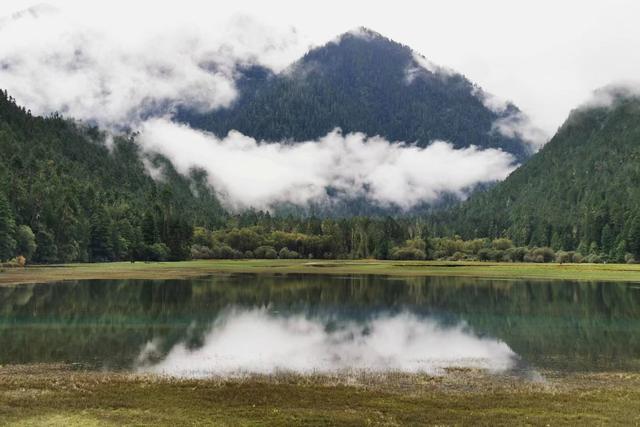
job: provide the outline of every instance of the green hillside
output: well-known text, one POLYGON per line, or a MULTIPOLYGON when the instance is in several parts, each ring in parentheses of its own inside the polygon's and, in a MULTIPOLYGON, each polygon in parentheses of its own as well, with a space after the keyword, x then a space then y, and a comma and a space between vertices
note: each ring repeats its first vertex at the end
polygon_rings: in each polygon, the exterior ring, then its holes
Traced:
POLYGON ((575 110, 547 145, 505 180, 486 193, 476 194, 466 203, 451 213, 439 215, 436 222, 439 233, 457 233, 465 237, 481 236, 486 237, 508 236, 518 245, 550 246, 555 249, 576 250, 582 253, 600 253, 612 260, 623 261, 627 252, 640 257, 640 99, 619 97, 611 107, 589 107, 575 110))
POLYGON ((32 116, 29 111, 17 106, 6 92, 0 92, 0 261, 22 254, 36 262, 105 261, 123 259, 184 259, 189 253, 193 225, 214 226, 224 213, 206 182, 205 175, 194 172, 191 177, 180 177, 165 158, 158 157, 147 160, 163 171, 163 178, 155 182, 147 173, 138 147, 131 138, 115 138, 109 147, 104 134, 97 129, 83 126, 55 115, 47 118, 32 116))

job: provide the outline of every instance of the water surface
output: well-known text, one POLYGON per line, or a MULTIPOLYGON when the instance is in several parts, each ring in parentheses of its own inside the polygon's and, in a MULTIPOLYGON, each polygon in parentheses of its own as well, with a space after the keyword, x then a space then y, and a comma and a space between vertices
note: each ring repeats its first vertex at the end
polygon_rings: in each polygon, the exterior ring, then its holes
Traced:
POLYGON ((561 281, 491 280, 449 277, 392 278, 380 276, 266 275, 235 274, 183 280, 92 280, 0 288, 0 364, 47 362, 77 363, 87 367, 161 372, 182 375, 231 374, 241 372, 270 373, 289 370, 297 372, 329 372, 358 369, 378 371, 437 372, 449 366, 476 367, 498 372, 516 369, 549 369, 563 371, 637 371, 640 367, 640 286, 632 284, 596 283, 561 281))

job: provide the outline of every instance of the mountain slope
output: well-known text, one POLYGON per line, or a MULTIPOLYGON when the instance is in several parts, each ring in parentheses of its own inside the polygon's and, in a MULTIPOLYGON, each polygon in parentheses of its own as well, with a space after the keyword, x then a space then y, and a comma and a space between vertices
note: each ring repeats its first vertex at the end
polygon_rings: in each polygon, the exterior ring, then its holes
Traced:
POLYGON ((65 262, 167 257, 177 259, 187 257, 193 224, 211 225, 223 215, 222 209, 206 183, 206 177, 196 173, 189 177, 180 176, 166 159, 159 157, 147 160, 163 171, 163 179, 155 182, 148 174, 138 147, 131 138, 115 138, 110 149, 104 135, 96 129, 82 126, 56 116, 46 118, 33 116, 26 110, 17 106, 7 93, 0 91, 0 236, 4 224, 12 224, 11 229, 21 229, 21 235, 0 251, 0 261, 16 255, 27 255, 37 262, 65 262))
POLYGON ((640 99, 619 97, 610 107, 592 107, 575 110, 547 145, 505 180, 486 193, 476 195, 446 218, 441 215, 439 223, 440 231, 461 233, 464 237, 480 236, 488 237, 505 235, 524 245, 551 246, 557 249, 578 250, 583 253, 603 253, 617 261, 623 261, 626 253, 640 254, 640 99))
POLYGON ((288 139, 298 141, 315 139, 340 126, 344 133, 358 131, 371 135, 381 135, 392 141, 416 142, 422 147, 437 139, 452 142, 456 148, 474 145, 484 148, 500 148, 512 154, 519 160, 525 159, 531 152, 530 147, 520 139, 504 136, 492 128, 496 120, 520 113, 515 106, 509 104, 501 114, 482 105, 483 92, 461 75, 429 65, 409 48, 365 29, 342 35, 337 41, 312 50, 282 73, 274 75, 257 67, 246 69, 238 84, 241 96, 231 108, 205 113, 184 110, 177 113, 176 118, 193 126, 223 135, 234 129, 258 139, 276 141, 288 139))

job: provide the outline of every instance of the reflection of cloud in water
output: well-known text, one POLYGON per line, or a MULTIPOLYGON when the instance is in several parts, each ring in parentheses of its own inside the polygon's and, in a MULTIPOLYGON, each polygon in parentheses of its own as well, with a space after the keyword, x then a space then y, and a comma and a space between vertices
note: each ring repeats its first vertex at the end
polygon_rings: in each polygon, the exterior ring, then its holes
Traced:
POLYGON ((145 356, 152 353, 157 344, 151 341, 143 348, 139 358, 140 371, 192 377, 249 373, 268 374, 280 372, 313 373, 328 373, 341 371, 360 370, 375 372, 392 371, 437 373, 444 367, 469 367, 500 371, 512 367, 515 354, 505 343, 494 339, 477 337, 463 326, 442 326, 435 319, 419 317, 409 313, 379 316, 365 323, 345 322, 334 328, 326 328, 327 320, 306 318, 302 315, 283 317, 277 317, 264 310, 231 311, 216 323, 206 337, 202 347, 190 350, 183 344, 175 345, 163 360, 153 365, 145 356))

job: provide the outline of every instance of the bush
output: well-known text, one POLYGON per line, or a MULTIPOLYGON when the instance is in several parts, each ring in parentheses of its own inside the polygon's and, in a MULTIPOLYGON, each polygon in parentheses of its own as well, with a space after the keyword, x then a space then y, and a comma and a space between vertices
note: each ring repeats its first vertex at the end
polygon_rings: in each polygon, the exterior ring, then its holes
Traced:
POLYGON ((588 263, 603 263, 604 261, 602 257, 600 255, 596 254, 591 254, 584 258, 583 262, 588 263))
POLYGON ((277 258, 277 253, 275 249, 271 246, 259 246, 253 251, 254 253, 255 258, 262 259, 273 259, 277 258))
POLYGON ((396 247, 392 249, 391 258, 397 260, 424 260, 426 256, 425 252, 419 249, 411 247, 396 247))
POLYGON ((244 258, 249 259, 255 258, 254 252, 250 250, 246 250, 244 254, 244 258))
POLYGON ((556 256, 555 252, 551 248, 547 247, 541 247, 539 248, 534 248, 527 253, 524 257, 524 261, 526 262, 547 263, 551 262, 555 260, 556 256))
POLYGON ((155 243, 155 244, 147 246, 146 251, 146 259, 149 261, 166 261, 168 257, 170 252, 168 247, 163 243, 155 243))
POLYGON ((527 249, 523 247, 513 247, 506 250, 503 257, 504 261, 517 262, 523 262, 526 254, 527 254, 527 249))
POLYGON ((513 244, 511 240, 506 238, 501 238, 493 240, 491 244, 494 249, 504 251, 513 247, 513 244))
POLYGON ((491 258, 492 251, 490 249, 486 248, 483 248, 479 250, 477 255, 479 260, 482 261, 489 261, 491 258))
POLYGON ((560 264, 573 262, 572 261, 572 257, 570 253, 563 251, 558 251, 556 254, 556 262, 560 263, 560 264))
POLYGON ((300 258, 300 254, 297 252, 289 249, 285 247, 284 247, 279 251, 278 256, 281 259, 295 259, 300 258))
POLYGON ((215 253, 208 247, 197 244, 193 244, 191 248, 191 259, 209 259, 216 258, 215 253))

